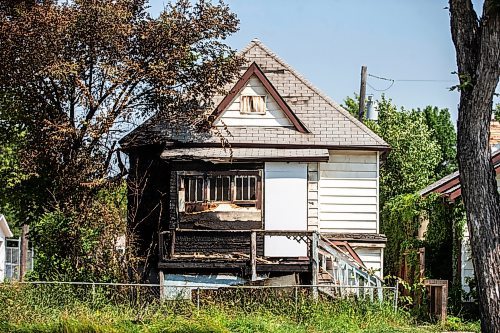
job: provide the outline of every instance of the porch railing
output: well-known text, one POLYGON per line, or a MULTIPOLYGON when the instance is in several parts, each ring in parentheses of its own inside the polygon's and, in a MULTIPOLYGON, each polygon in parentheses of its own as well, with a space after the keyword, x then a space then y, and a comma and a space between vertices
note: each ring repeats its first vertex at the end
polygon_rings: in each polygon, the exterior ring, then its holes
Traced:
MULTIPOLYGON (((318 285, 332 286, 339 285, 356 287, 355 291, 357 294, 362 286, 378 288, 382 286, 382 280, 371 272, 364 264, 357 261, 323 236, 317 231, 268 230, 220 230, 178 229, 160 233, 160 257, 165 260, 173 259, 176 255, 176 238, 180 235, 227 235, 227 237, 234 237, 239 236, 247 241, 244 245, 245 250, 242 254, 247 256, 251 270, 251 281, 257 280, 257 265, 258 251, 263 252, 258 247, 258 238, 262 240, 266 236, 281 236, 307 243, 307 257, 309 261, 311 274, 311 285, 318 285), (328 278, 324 278, 325 274, 328 278)), ((334 289, 328 288, 329 293, 335 293, 334 289)), ((342 295, 343 289, 339 288, 338 293, 342 295)))

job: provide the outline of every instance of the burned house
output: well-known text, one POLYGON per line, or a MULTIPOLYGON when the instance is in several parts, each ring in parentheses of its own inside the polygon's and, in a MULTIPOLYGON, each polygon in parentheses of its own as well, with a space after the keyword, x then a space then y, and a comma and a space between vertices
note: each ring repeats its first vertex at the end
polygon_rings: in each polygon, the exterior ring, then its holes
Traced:
POLYGON ((129 187, 129 219, 137 236, 142 253, 154 256, 151 262, 152 278, 158 276, 164 285, 227 285, 290 275, 296 283, 379 284, 383 273, 383 254, 386 238, 379 233, 379 165, 381 155, 389 148, 385 142, 340 106, 322 93, 258 40, 254 40, 239 53, 248 61, 227 95, 218 97, 213 115, 213 128, 203 133, 196 132, 187 123, 185 128, 173 127, 166 123, 148 121, 126 136, 121 143, 130 160, 129 187), (222 148, 218 133, 220 128, 227 128, 230 148, 222 148))

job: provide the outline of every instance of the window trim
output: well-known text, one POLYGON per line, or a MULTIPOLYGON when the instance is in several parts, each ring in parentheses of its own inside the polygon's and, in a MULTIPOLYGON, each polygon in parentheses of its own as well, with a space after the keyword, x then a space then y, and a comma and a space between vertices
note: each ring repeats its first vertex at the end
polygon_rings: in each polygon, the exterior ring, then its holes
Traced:
POLYGON ((178 172, 178 179, 177 194, 179 197, 179 207, 181 212, 185 211, 185 205, 189 204, 210 203, 223 203, 246 204, 254 204, 257 209, 262 209, 262 174, 260 170, 243 170, 241 171, 213 171, 195 172, 191 171, 185 172, 178 172), (221 177, 228 176, 230 180, 230 200, 226 201, 217 201, 207 200, 209 193, 208 179, 212 177, 216 177, 221 175, 221 177), (255 191, 256 200, 236 200, 236 184, 235 179, 239 176, 253 176, 256 178, 255 191), (189 202, 185 201, 186 186, 185 181, 186 177, 195 177, 203 178, 203 200, 199 201, 189 202))
POLYGON ((240 100, 240 114, 246 115, 250 115, 254 114, 259 115, 265 115, 267 112, 267 95, 257 95, 245 94, 241 94, 239 98, 240 100), (244 97, 262 97, 264 100, 264 110, 261 112, 255 112, 247 111, 243 111, 243 107, 242 98, 244 97))

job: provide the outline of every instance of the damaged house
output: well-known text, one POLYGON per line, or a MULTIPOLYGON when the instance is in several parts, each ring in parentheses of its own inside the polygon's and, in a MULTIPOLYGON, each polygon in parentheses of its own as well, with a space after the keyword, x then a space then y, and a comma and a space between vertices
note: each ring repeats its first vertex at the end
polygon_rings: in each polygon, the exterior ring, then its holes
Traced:
POLYGON ((203 133, 195 131, 187 123, 185 128, 174 127, 165 122, 149 120, 122 139, 121 144, 130 161, 129 184, 129 222, 133 227, 141 253, 154 258, 149 261, 150 281, 158 279, 164 286, 223 286, 282 277, 286 283, 356 285, 380 285, 383 274, 383 257, 386 238, 379 231, 379 166, 381 155, 390 148, 385 142, 340 106, 322 93, 258 40, 254 40, 239 53, 248 61, 227 95, 218 97, 212 114, 213 128, 203 133), (218 133, 226 127, 230 133, 227 137, 231 148, 222 148, 218 133))

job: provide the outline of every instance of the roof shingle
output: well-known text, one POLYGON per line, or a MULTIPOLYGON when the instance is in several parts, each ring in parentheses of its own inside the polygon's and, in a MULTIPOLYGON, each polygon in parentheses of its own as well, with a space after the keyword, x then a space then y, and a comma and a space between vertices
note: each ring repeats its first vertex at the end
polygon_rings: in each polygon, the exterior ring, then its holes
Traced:
MULTIPOLYGON (((224 135, 228 142, 234 147, 241 145, 258 145, 274 146, 287 145, 333 147, 346 148, 357 148, 368 147, 382 150, 388 148, 388 144, 359 121, 348 112, 316 88, 258 40, 254 40, 239 53, 247 60, 247 67, 255 62, 262 70, 266 76, 295 114, 311 133, 301 133, 294 128, 286 127, 277 128, 255 127, 229 127, 230 135, 224 135)), ((131 133, 120 143, 124 146, 140 145, 141 137, 157 137, 157 143, 169 141, 194 144, 220 144, 220 130, 214 129, 203 133, 196 130, 193 125, 187 124, 180 126, 170 126, 168 122, 155 120, 147 122, 131 133)), ((217 96, 214 100, 217 105, 225 96, 217 96)))

